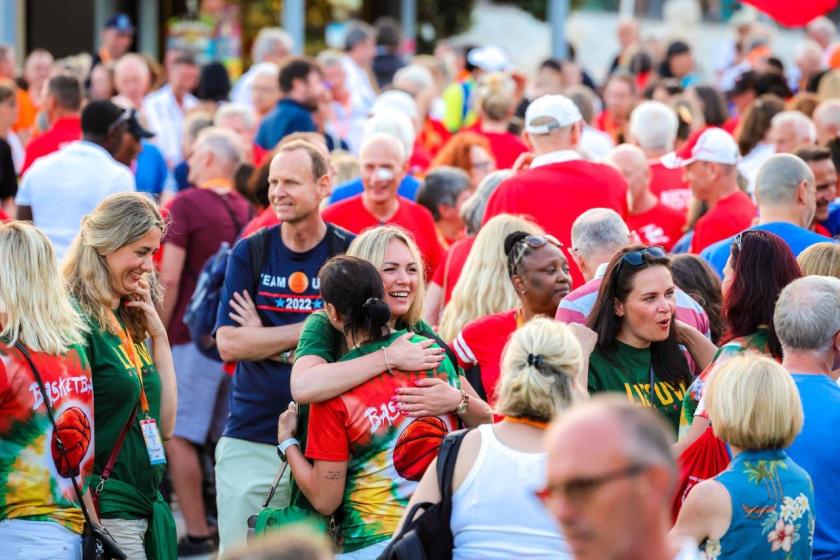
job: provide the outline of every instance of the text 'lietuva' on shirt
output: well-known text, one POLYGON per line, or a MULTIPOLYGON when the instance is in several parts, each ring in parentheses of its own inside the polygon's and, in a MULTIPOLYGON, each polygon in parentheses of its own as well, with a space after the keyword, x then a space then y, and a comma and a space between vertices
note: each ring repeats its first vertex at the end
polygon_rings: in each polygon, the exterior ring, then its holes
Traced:
MULTIPOLYGON (((256 235, 239 241, 232 252, 226 273, 217 320, 216 329, 225 326, 239 326, 229 315, 232 310, 230 303, 234 293, 248 292, 256 305, 263 327, 287 326, 303 321, 311 313, 323 307, 319 289, 318 272, 329 256, 330 230, 323 240, 309 251, 297 253, 285 246, 280 235, 280 226, 274 226, 264 233, 268 238, 264 263, 252 263, 250 244, 263 242, 263 235, 256 235)), ((291 399, 290 384, 291 365, 271 360, 238 362, 232 383, 230 401, 230 413, 224 431, 225 436, 259 443, 276 444, 276 428, 278 415, 286 409, 291 399)))

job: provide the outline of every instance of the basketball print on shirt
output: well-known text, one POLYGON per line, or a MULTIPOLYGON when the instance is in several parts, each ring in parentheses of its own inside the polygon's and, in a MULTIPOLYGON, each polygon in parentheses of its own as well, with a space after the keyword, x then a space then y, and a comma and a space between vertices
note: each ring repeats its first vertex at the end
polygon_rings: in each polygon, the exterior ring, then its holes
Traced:
POLYGON ((447 425, 441 418, 429 416, 419 418, 410 423, 399 436, 395 445, 393 453, 393 463, 399 475, 408 480, 419 481, 432 461, 437 455, 441 445, 449 430, 447 425))
POLYGON ((80 407, 71 406, 56 417, 56 427, 53 431, 51 445, 51 454, 59 474, 66 479, 78 475, 80 466, 88 450, 91 439, 91 423, 86 414, 80 407))

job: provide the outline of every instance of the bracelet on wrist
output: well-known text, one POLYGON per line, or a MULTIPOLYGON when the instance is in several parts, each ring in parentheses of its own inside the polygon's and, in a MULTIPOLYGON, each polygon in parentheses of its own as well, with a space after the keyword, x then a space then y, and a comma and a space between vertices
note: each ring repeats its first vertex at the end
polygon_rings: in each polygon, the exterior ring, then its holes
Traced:
POLYGON ((282 461, 286 462, 286 452, 288 448, 294 445, 300 446, 300 442, 296 438, 292 437, 285 440, 277 445, 277 449, 278 455, 282 461))
POLYGON ((382 348, 382 349, 386 365, 386 369, 389 375, 393 375, 393 370, 390 364, 388 357, 387 351, 385 347, 382 348))

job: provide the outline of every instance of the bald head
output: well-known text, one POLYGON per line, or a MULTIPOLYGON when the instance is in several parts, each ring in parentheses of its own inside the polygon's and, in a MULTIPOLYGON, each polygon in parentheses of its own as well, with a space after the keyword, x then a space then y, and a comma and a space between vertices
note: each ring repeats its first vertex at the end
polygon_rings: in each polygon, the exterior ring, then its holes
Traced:
POLYGON ((363 166, 365 160, 376 154, 380 154, 392 157, 401 165, 405 159, 405 152, 404 147, 400 140, 391 134, 383 133, 374 133, 365 139, 360 149, 360 159, 363 166))
POLYGON ((129 53, 121 57, 117 62, 114 69, 114 81, 116 90, 118 94, 128 99, 136 109, 141 106, 143 98, 149 89, 151 81, 150 71, 145 59, 141 56, 133 53, 129 53))
POLYGON ((650 181, 650 174, 646 156, 644 151, 637 146, 629 144, 622 144, 613 149, 607 156, 607 160, 618 168, 627 181, 632 201, 639 201, 649 189, 650 181))

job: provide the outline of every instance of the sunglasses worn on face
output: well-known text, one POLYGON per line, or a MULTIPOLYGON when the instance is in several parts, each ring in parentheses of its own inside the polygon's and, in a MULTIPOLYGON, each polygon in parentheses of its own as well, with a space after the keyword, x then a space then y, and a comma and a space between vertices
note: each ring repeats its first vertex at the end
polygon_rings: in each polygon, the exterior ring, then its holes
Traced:
POLYGON ((610 482, 639 475, 651 465, 643 464, 633 464, 621 469, 607 473, 599 477, 593 477, 573 479, 561 484, 548 485, 542 489, 535 491, 535 495, 546 507, 549 502, 561 496, 573 503, 580 503, 584 501, 598 488, 610 482))
POLYGON ((517 242, 512 253, 514 257, 511 262, 511 272, 515 271, 524 256, 526 248, 537 249, 542 247, 549 243, 561 249, 563 248, 563 244, 553 236, 548 233, 543 235, 530 235, 517 242))

